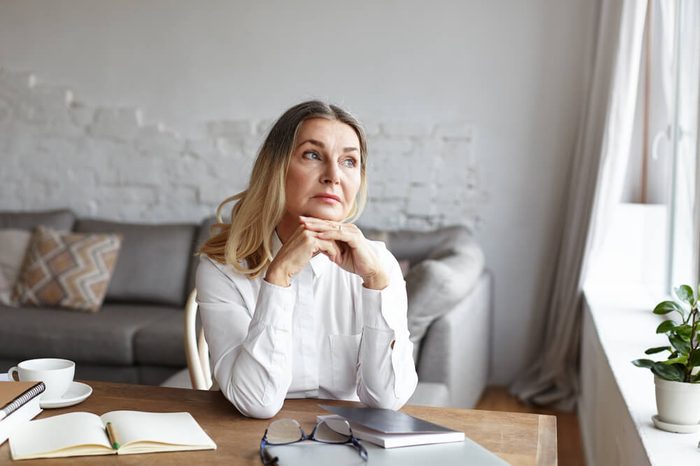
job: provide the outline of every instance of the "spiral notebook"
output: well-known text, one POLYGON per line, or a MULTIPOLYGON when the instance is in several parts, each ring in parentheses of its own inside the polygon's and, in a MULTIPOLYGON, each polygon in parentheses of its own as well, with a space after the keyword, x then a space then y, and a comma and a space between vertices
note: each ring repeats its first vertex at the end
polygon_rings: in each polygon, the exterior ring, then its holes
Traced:
POLYGON ((0 381, 0 446, 7 440, 11 433, 18 429, 21 425, 27 422, 42 412, 40 404, 40 395, 45 391, 45 386, 43 382, 32 382, 0 381))
POLYGON ((10 381, 0 383, 0 421, 1 421, 33 399, 42 394, 45 390, 45 384, 42 382, 26 382, 10 381))

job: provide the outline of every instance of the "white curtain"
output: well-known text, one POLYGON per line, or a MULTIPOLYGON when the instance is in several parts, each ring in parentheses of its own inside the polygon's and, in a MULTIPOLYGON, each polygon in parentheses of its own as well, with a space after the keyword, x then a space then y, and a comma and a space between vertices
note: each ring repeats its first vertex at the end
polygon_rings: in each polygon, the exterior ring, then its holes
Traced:
POLYGON ((647 0, 600 0, 599 11, 587 104, 581 122, 578 141, 574 156, 563 231, 552 281, 545 306, 542 343, 533 356, 528 370, 511 386, 511 391, 522 400, 535 404, 550 405, 563 410, 572 410, 575 406, 578 390, 578 367, 582 304, 582 289, 589 263, 602 243, 604 226, 609 220, 622 193, 632 136, 638 88, 647 0))

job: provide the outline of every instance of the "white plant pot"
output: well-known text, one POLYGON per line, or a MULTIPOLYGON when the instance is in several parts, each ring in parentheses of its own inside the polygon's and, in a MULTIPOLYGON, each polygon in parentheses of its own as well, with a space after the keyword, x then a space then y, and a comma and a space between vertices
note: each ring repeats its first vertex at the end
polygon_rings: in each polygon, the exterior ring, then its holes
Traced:
POLYGON ((666 423, 680 425, 698 425, 700 422, 700 383, 690 383, 669 381, 662 379, 655 375, 654 377, 655 385, 657 410, 659 419, 666 423))

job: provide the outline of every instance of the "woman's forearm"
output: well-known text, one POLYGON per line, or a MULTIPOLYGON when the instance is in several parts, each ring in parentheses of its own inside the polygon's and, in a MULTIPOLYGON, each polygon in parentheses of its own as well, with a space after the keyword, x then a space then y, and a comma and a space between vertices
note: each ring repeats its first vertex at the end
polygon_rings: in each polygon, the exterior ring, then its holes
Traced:
POLYGON ((243 414, 250 417, 267 418, 274 416, 282 406, 292 379, 291 363, 292 341, 292 311, 294 304, 294 292, 290 289, 286 289, 263 283, 260 290, 255 311, 247 329, 245 337, 240 345, 216 366, 220 368, 217 380, 224 394, 237 408, 243 414))
POLYGON ((413 346, 409 339, 406 317, 406 297, 402 279, 398 278, 394 283, 382 291, 363 289, 362 299, 364 322, 359 357, 358 380, 358 396, 366 405, 396 410, 406 403, 415 390, 417 379, 412 353, 413 346))
POLYGON ((283 332, 269 327, 261 330, 260 334, 248 336, 245 341, 232 364, 225 386, 222 390, 226 396, 241 413, 249 417, 260 418, 271 418, 281 409, 291 381, 291 372, 288 354, 291 350, 291 340, 288 332, 283 332), (276 342, 269 352, 270 342, 276 342))

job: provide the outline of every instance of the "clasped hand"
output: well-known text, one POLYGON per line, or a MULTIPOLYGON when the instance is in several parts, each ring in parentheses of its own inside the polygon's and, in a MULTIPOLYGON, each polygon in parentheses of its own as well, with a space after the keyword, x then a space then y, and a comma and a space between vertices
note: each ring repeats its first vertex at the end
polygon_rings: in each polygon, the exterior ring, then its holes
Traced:
POLYGON ((319 253, 325 254, 333 262, 345 270, 358 275, 363 279, 364 286, 371 289, 383 289, 389 284, 388 276, 381 266, 379 260, 361 231, 354 224, 350 224, 308 217, 300 217, 300 225, 285 242, 268 268, 265 278, 269 283, 281 286, 289 286, 291 277, 305 267, 312 257, 319 253))

